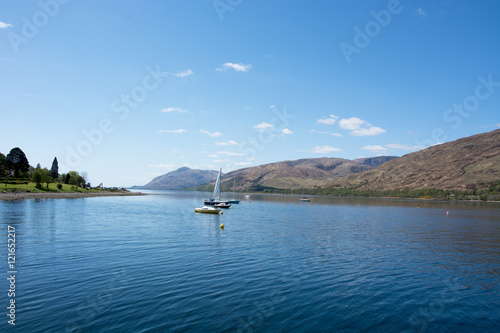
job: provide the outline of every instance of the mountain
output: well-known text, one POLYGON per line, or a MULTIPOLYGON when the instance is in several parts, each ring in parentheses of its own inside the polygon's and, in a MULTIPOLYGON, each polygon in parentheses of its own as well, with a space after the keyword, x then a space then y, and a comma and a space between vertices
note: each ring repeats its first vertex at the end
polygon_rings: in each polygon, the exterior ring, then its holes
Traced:
POLYGON ((191 169, 187 167, 181 167, 181 168, 155 178, 150 182, 143 186, 135 186, 132 188, 139 189, 162 190, 176 190, 194 186, 211 182, 214 178, 216 171, 206 170, 191 169))
POLYGON ((369 190, 384 191, 396 189, 422 189, 435 188, 453 190, 483 190, 500 181, 500 129, 464 138, 438 145, 432 146, 426 149, 405 155, 400 158, 389 161, 371 170, 358 174, 349 176, 332 182, 331 185, 338 186, 345 186, 362 190, 369 190))
POLYGON ((228 173, 224 176, 223 180, 224 188, 242 190, 255 186, 260 186, 284 189, 291 189, 310 188, 316 186, 322 186, 334 180, 334 179, 369 170, 389 160, 398 158, 394 156, 379 157, 360 159, 353 161, 347 159, 337 158, 325 158, 303 159, 271 163, 258 166, 240 169, 228 173))
POLYGON ((399 158, 395 156, 377 156, 379 157, 361 158, 353 160, 356 163, 368 165, 374 168, 390 160, 397 158, 399 158))

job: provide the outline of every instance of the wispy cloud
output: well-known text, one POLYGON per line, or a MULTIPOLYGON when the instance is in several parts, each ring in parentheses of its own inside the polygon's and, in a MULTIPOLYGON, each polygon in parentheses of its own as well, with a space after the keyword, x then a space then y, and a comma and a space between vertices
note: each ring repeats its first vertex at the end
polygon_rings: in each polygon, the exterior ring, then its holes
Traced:
POLYGON ((272 124, 264 122, 261 123, 257 125, 253 126, 257 131, 262 132, 266 129, 269 128, 271 128, 270 129, 274 127, 272 124))
POLYGON ((362 149, 370 151, 373 153, 377 153, 386 152, 388 149, 382 146, 378 145, 369 145, 362 147, 362 149))
POLYGON ((244 166, 249 165, 252 163, 248 162, 237 162, 233 164, 236 166, 244 166))
POLYGON ((0 21, 0 29, 5 28, 13 27, 13 25, 11 24, 0 21))
POLYGON ((421 17, 425 17, 427 15, 426 11, 421 8, 418 8, 415 13, 417 16, 421 17))
POLYGON ((239 145, 238 143, 232 140, 228 140, 230 141, 222 142, 215 142, 216 145, 223 146, 235 145, 239 145))
POLYGON ((200 130, 200 132, 206 134, 211 137, 218 137, 223 135, 222 133, 215 131, 217 132, 213 132, 213 133, 206 130, 202 130, 204 129, 200 130))
POLYGON ((169 108, 162 109, 161 112, 175 112, 184 113, 188 112, 187 110, 177 107, 167 107, 169 108))
POLYGON ((180 78, 184 78, 194 74, 194 72, 190 69, 188 69, 188 70, 177 73, 172 74, 176 77, 180 78))
POLYGON ((373 126, 366 121, 356 117, 352 117, 348 118, 339 120, 339 126, 343 129, 352 131, 349 133, 354 136, 369 136, 378 135, 386 132, 387 131, 379 127, 373 126))
POLYGON ((150 166, 148 167, 161 168, 172 168, 176 165, 172 164, 151 164, 147 166, 150 166))
POLYGON ((335 124, 336 121, 339 117, 332 114, 328 117, 329 118, 317 119, 317 124, 322 124, 331 125, 335 124))
POLYGON ((216 153, 221 155, 236 156, 245 156, 245 154, 243 153, 239 153, 231 151, 217 151, 216 153))
POLYGON ((389 144, 385 145, 387 148, 395 150, 414 151, 423 149, 425 147, 417 145, 409 145, 393 143, 394 144, 389 144))
POLYGON ((332 147, 327 145, 323 145, 321 146, 317 146, 311 149, 310 152, 312 153, 321 154, 325 154, 333 152, 340 152, 341 150, 340 148, 332 147))
POLYGON ((215 69, 218 71, 225 71, 229 69, 232 69, 238 72, 248 72, 252 66, 251 64, 233 63, 228 62, 223 64, 222 67, 215 69))
POLYGON ((166 133, 181 134, 187 131, 184 129, 175 129, 173 130, 159 130, 158 133, 166 133))
POLYGON ((290 135, 294 133, 290 130, 291 129, 285 128, 281 131, 282 133, 282 134, 286 135, 290 135))
POLYGON ((329 132, 319 131, 314 129, 309 131, 312 133, 316 133, 328 135, 338 137, 342 137, 342 134, 334 132, 329 132))
POLYGON ((207 154, 207 157, 213 158, 217 158, 219 156, 215 154, 207 154))

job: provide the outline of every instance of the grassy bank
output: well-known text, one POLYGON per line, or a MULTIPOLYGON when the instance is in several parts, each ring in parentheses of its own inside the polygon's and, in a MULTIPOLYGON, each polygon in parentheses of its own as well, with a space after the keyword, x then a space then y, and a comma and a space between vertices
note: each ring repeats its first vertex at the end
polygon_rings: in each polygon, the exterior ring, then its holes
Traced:
POLYGON ((61 184, 62 188, 60 189, 56 186, 60 183, 48 183, 48 189, 45 183, 40 187, 36 187, 36 183, 28 182, 11 182, 7 183, 0 183, 0 192, 13 193, 89 193, 112 192, 117 192, 122 190, 116 189, 86 189, 72 185, 66 184, 61 184))

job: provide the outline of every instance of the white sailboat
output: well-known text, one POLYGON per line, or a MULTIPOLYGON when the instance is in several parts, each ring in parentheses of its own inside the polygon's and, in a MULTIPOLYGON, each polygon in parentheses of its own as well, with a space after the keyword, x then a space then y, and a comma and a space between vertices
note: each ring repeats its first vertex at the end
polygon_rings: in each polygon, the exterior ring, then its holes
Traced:
POLYGON ((209 200, 205 200, 204 203, 206 205, 215 206, 219 208, 229 208, 231 205, 226 201, 221 201, 221 196, 220 192, 221 186, 221 179, 222 169, 220 169, 214 188, 214 190, 209 200))

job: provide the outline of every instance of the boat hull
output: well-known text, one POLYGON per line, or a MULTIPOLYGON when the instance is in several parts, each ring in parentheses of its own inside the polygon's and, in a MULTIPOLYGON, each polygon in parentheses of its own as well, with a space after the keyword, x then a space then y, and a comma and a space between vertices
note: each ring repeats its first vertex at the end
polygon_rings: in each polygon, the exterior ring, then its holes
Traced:
POLYGON ((204 204, 208 206, 212 206, 220 204, 229 204, 229 202, 227 201, 210 200, 206 200, 205 199, 204 204))
POLYGON ((193 210, 197 213, 214 214, 219 214, 220 210, 212 207, 204 207, 200 208, 196 208, 193 210))
POLYGON ((221 203, 214 205, 214 207, 219 208, 227 209, 231 207, 231 204, 225 203, 221 203))

